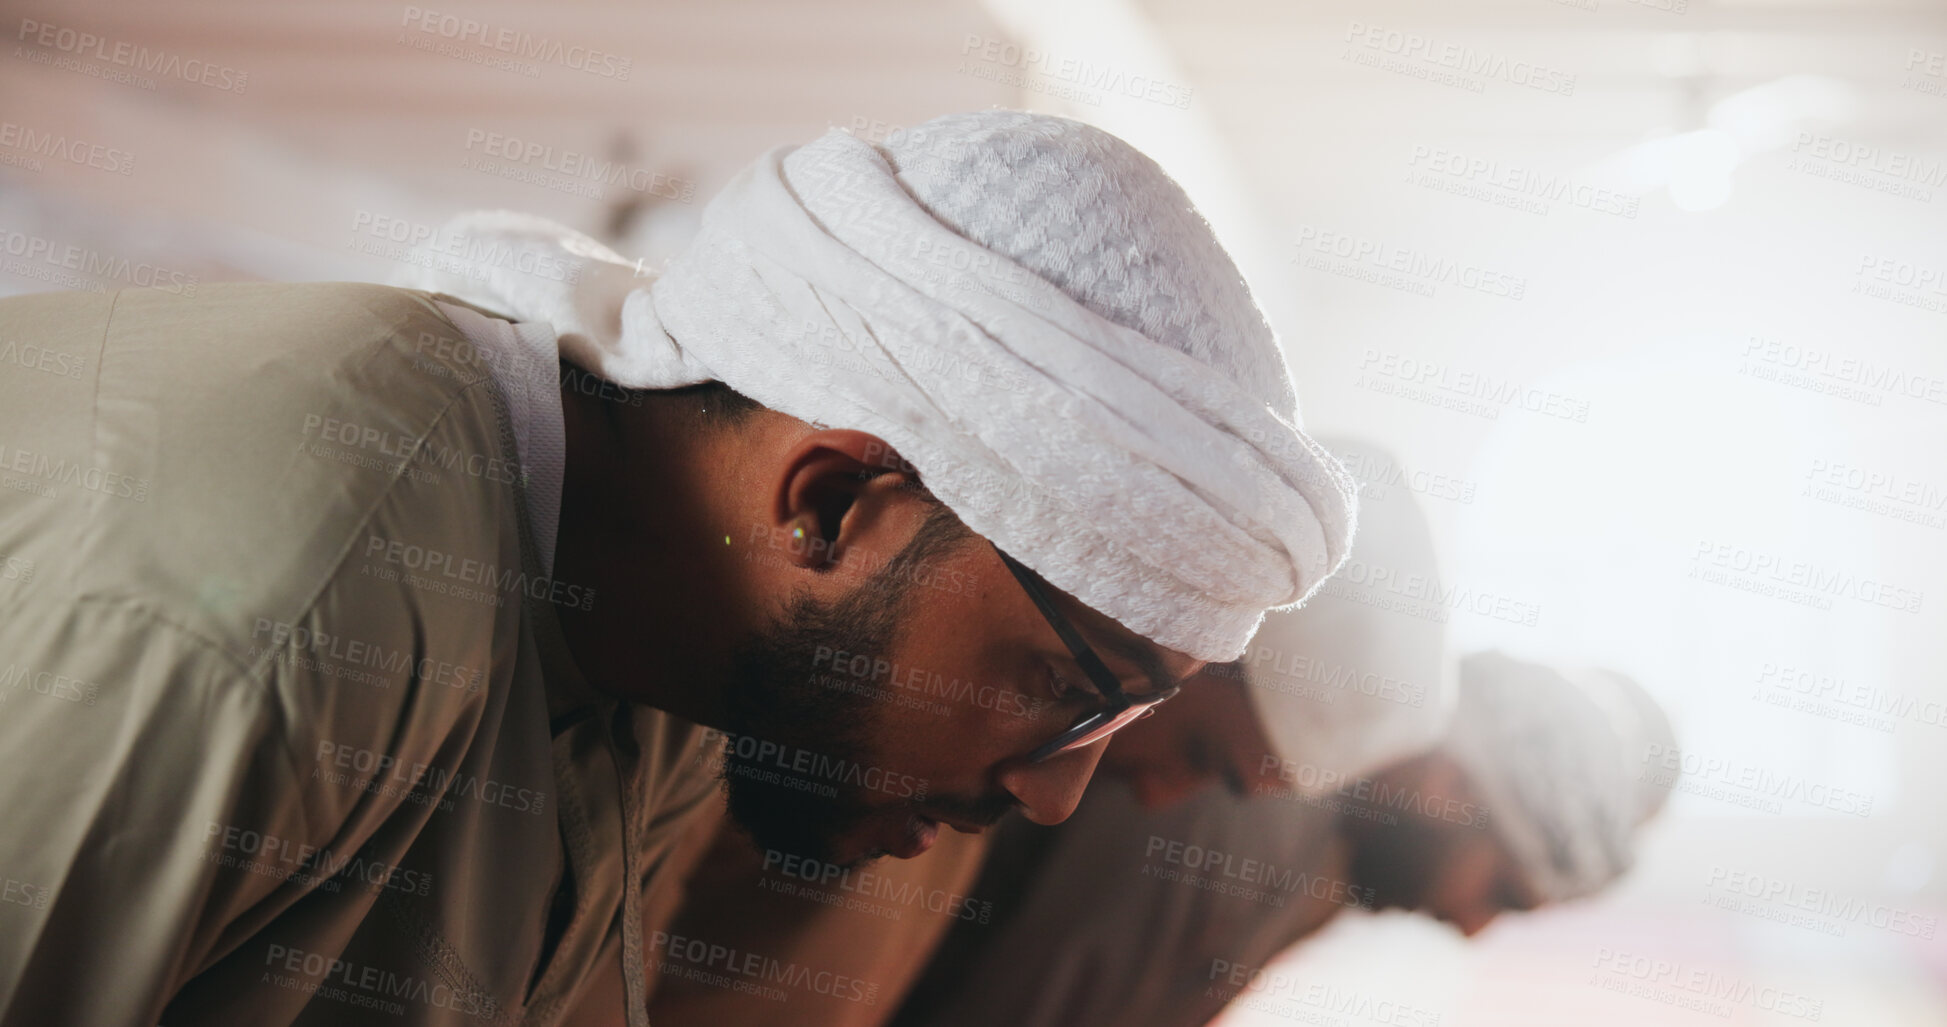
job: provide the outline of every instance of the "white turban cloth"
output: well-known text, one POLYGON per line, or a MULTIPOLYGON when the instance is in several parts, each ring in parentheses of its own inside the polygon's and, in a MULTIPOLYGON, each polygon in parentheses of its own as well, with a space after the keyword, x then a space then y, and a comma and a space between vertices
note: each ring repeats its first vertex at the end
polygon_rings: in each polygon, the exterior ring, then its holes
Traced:
POLYGON ((1604 886, 1632 865, 1634 830, 1661 808, 1669 789, 1642 775, 1643 755, 1652 746, 1675 747, 1674 732, 1663 710, 1635 681, 1609 671, 1591 670, 1568 675, 1495 652, 1472 654, 1460 662, 1458 699, 1453 730, 1443 748, 1460 764, 1487 811, 1487 819, 1547 902, 1583 896, 1604 886))
POLYGON ((1302 602, 1345 558, 1355 517, 1354 486, 1342 467, 1301 430, 1293 387, 1276 339, 1235 267, 1179 187, 1150 160, 1110 133, 1062 118, 999 110, 936 118, 879 147, 836 130, 805 146, 776 148, 739 173, 705 209, 698 235, 660 274, 648 273, 587 237, 541 219, 499 211, 464 215, 449 227, 476 254, 500 246, 503 257, 465 272, 417 269, 397 283, 450 294, 519 320, 553 323, 568 361, 626 387, 663 390, 716 380, 772 409, 821 427, 863 430, 884 439, 966 525, 1081 601, 1158 644, 1213 662, 1238 657, 1266 610, 1302 602), (572 264, 577 274, 533 273, 572 264))
MULTIPOLYGON (((1289 778, 1301 792, 1319 793, 1435 746, 1449 727, 1455 698, 1454 673, 1445 622, 1422 611, 1393 608, 1360 582, 1440 580, 1431 526, 1411 492, 1401 487, 1380 498, 1361 497, 1357 540, 1339 577, 1300 609, 1271 613, 1249 645, 1241 667, 1251 701, 1279 756, 1300 766, 1289 778)), ((1362 440, 1321 438, 1327 449, 1351 465, 1392 466, 1398 462, 1389 452, 1362 440)))

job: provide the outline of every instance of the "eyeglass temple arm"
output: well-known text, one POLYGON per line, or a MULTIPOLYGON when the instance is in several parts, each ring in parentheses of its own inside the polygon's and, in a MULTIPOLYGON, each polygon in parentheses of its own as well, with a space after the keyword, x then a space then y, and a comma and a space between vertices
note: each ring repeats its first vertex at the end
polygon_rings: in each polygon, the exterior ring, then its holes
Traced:
POLYGON ((1055 606, 1028 569, 995 545, 996 552, 1056 632, 1084 672, 1104 692, 1104 697, 1118 703, 1126 703, 1126 697, 1116 677, 1079 635, 1055 606))

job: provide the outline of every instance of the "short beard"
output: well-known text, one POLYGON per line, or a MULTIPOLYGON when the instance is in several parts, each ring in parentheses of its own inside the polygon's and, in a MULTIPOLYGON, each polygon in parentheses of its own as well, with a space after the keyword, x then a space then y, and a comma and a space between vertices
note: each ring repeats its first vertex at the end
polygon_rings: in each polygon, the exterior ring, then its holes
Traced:
MULTIPOLYGON (((829 760, 868 766, 879 718, 872 715, 874 695, 819 682, 819 652, 887 655, 900 639, 904 607, 921 563, 971 535, 943 505, 936 508, 898 555, 837 602, 821 602, 802 590, 793 596, 776 622, 738 647, 726 699, 732 735, 782 745, 788 760, 801 750, 829 760)), ((724 754, 723 775, 729 816, 761 848, 828 862, 836 861, 835 842, 881 809, 865 801, 859 788, 812 776, 794 775, 759 758, 754 745, 742 756, 734 743, 724 754)), ((884 853, 873 852, 849 863, 865 862, 884 853)))

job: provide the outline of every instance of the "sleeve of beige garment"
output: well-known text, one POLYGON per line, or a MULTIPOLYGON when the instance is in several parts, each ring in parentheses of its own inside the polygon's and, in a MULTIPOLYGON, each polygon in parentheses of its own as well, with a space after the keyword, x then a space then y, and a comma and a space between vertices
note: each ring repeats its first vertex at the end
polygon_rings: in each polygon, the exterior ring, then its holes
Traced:
POLYGON ((275 692, 215 648, 130 602, 85 599, 0 607, 0 867, 0 1025, 156 1024, 175 990, 213 958, 224 924, 280 888, 300 887, 311 827, 297 801, 299 769, 288 748, 283 711, 275 692))

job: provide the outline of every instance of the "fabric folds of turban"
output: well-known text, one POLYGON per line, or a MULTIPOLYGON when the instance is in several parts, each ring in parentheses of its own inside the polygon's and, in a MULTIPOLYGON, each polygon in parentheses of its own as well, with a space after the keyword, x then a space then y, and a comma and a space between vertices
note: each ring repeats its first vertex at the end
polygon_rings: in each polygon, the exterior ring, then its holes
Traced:
POLYGON ((706 209, 696 238, 659 273, 647 272, 587 237, 540 219, 498 211, 461 216, 448 230, 500 255, 463 271, 417 270, 397 283, 454 295, 522 321, 552 322, 569 361, 626 387, 660 389, 718 380, 770 408, 816 425, 879 435, 968 526, 1083 602, 1157 643, 1214 662, 1238 657, 1266 610, 1302 602, 1346 557, 1355 518, 1355 489, 1340 464, 1301 430, 1294 390, 1277 343, 1237 270, 1182 192, 1155 164, 1115 136, 1070 120, 1004 110, 937 118, 880 147, 837 131, 804 146, 773 149, 736 176, 706 209))
POLYGON ((1676 745, 1672 726, 1658 704, 1632 679, 1599 669, 1568 675, 1495 652, 1472 654, 1461 661, 1455 723, 1445 748, 1464 769, 1487 810, 1489 821, 1547 901, 1560 901, 1594 892, 1625 871, 1633 862, 1633 833, 1666 801, 1670 786, 1645 773, 1645 755, 1670 750, 1676 745))

